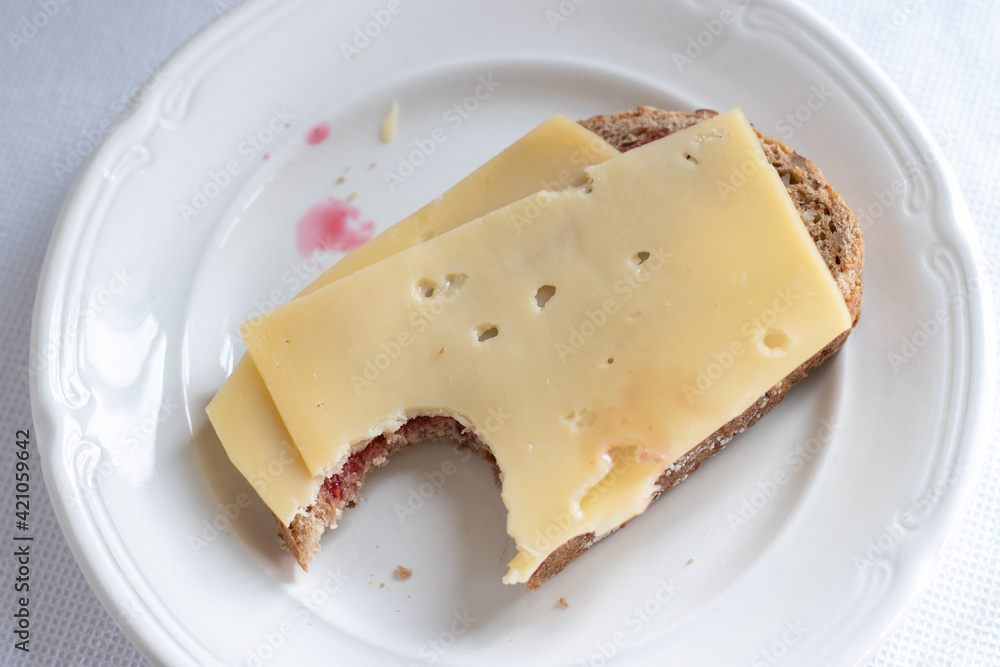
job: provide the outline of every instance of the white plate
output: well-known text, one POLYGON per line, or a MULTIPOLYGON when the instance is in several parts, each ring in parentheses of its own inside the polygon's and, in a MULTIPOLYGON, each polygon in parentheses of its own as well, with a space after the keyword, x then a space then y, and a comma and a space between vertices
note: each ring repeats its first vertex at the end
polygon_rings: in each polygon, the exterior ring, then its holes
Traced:
POLYGON ((486 6, 455 0, 414 3, 249 0, 201 33, 166 63, 135 111, 98 150, 71 193, 49 250, 35 312, 32 397, 47 481, 64 531, 88 579, 108 609, 151 660, 173 664, 303 664, 325 658, 340 664, 603 664, 612 656, 621 664, 770 664, 775 661, 844 664, 864 659, 920 590, 972 484, 985 439, 995 345, 965 207, 931 137, 891 85, 858 52, 813 15, 789 2, 761 0, 744 9, 722 2, 508 2, 486 6), (535 592, 499 583, 513 548, 505 536, 503 507, 485 464, 445 465, 460 456, 444 444, 410 450, 371 477, 364 502, 329 535, 309 576, 280 551, 267 510, 229 464, 205 418, 204 407, 243 350, 235 326, 259 309, 289 299, 319 267, 296 251, 295 224, 312 204, 357 192, 358 226, 371 219, 381 230, 442 191, 537 123, 558 111, 578 118, 640 105, 678 109, 742 107, 754 123, 814 159, 863 219, 867 248, 863 319, 845 348, 761 423, 630 525, 535 592), (400 133, 390 145, 377 140, 381 119, 395 99, 402 109, 400 133), (391 190, 384 175, 403 160, 419 165, 391 190), (310 146, 306 136, 321 121, 332 127, 327 140, 310 146), (397 563, 415 570, 409 581, 393 579, 397 563), (439 127, 445 140, 429 152, 428 140, 439 127), (353 58, 341 46, 357 40, 353 58))

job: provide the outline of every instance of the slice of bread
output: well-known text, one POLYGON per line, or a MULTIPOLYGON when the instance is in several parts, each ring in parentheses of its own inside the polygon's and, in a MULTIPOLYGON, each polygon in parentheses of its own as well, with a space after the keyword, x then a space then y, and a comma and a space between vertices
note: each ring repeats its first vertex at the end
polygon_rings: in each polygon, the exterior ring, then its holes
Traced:
MULTIPOLYGON (((765 155, 781 177, 809 232, 840 289, 855 325, 860 315, 864 247, 857 219, 840 196, 824 179, 816 166, 782 142, 757 132, 765 155)), ((341 473, 326 479, 315 503, 286 526, 279 521, 280 537, 304 570, 319 551, 320 538, 325 529, 334 527, 345 509, 358 503, 360 489, 369 470, 385 464, 392 453, 424 440, 448 439, 477 453, 492 465, 496 482, 500 484, 500 471, 489 449, 476 435, 449 417, 420 417, 409 421, 395 433, 378 437, 348 459, 341 473)), ((658 480, 657 497, 696 470, 707 458, 716 453, 736 434, 753 425, 783 399, 787 391, 842 346, 849 334, 849 329, 767 392, 742 414, 723 426, 669 467, 658 480)), ((580 122, 583 126, 601 136, 621 152, 648 143, 716 115, 714 111, 700 110, 694 113, 672 112, 641 106, 637 110, 598 116, 580 122)), ((537 589, 543 581, 559 572, 584 551, 606 536, 591 533, 573 538, 551 554, 533 574, 527 583, 528 588, 537 589)))

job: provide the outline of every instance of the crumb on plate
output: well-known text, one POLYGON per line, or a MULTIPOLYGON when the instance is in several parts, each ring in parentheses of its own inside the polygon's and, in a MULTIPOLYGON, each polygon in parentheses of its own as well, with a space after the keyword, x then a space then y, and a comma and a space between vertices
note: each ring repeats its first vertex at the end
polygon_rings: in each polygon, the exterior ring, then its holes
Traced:
POLYGON ((395 137, 398 129, 399 113, 399 107, 398 102, 393 102, 381 126, 380 135, 381 141, 385 143, 390 143, 395 137))

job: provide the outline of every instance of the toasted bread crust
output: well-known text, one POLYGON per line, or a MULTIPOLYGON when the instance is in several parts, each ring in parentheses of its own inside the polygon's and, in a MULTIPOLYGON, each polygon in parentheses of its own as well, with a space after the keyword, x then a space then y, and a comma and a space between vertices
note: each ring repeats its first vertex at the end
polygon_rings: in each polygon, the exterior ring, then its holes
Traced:
MULTIPOLYGON (((815 165, 779 140, 757 132, 766 157, 782 178, 790 195, 844 298, 855 326, 860 316, 864 246, 857 219, 837 192, 829 185, 815 165)), ((501 474, 490 451, 481 440, 454 420, 446 417, 412 419, 395 433, 377 439, 368 445, 380 451, 344 498, 338 499, 321 493, 315 504, 295 518, 290 526, 279 524, 280 536, 304 570, 319 550, 320 537, 326 528, 335 526, 344 509, 355 504, 357 494, 370 467, 383 465, 393 452, 426 439, 449 439, 476 452, 493 465, 496 481, 500 484, 501 474)), ((742 414, 726 424, 668 468, 658 480, 657 498, 692 473, 708 458, 719 451, 738 433, 752 426, 784 398, 788 390, 840 348, 850 333, 850 328, 771 389, 742 414)), ((693 113, 665 111, 640 105, 637 110, 598 116, 579 122, 622 151, 632 149, 716 115, 714 111, 700 110, 693 113)), ((574 559, 606 536, 591 533, 573 538, 553 552, 533 574, 525 585, 532 589, 539 588, 542 581, 558 573, 574 559)))

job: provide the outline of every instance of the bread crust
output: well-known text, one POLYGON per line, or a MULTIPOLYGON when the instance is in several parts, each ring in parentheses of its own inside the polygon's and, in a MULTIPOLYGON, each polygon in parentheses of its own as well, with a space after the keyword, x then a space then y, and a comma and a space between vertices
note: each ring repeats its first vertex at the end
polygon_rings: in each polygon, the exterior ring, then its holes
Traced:
MULTIPOLYGON (((843 345, 860 316, 864 246, 857 218, 815 165, 781 141, 755 130, 767 159, 781 177, 808 231, 836 282, 852 317, 852 328, 840 334, 818 353, 765 393, 746 411, 720 428, 669 467, 658 480, 658 489, 653 500, 683 480, 711 456, 720 451, 737 434, 752 426, 783 399, 790 388, 806 377, 807 373, 822 364, 843 345)), ((398 432, 378 437, 356 456, 362 456, 365 466, 345 484, 337 483, 339 498, 328 490, 332 478, 327 480, 315 503, 297 516, 288 527, 278 521, 280 537, 304 570, 319 551, 320 538, 325 529, 334 527, 345 509, 356 504, 359 491, 369 470, 385 464, 392 453, 427 439, 448 439, 477 453, 492 465, 496 482, 501 485, 502 475, 490 450, 478 437, 455 420, 447 417, 420 417, 408 421, 398 432)), ((693 113, 666 111, 641 105, 636 110, 597 116, 579 122, 582 126, 601 136, 620 151, 627 151, 678 131, 716 115, 715 111, 699 110, 693 113)), ((626 522, 604 535, 586 534, 575 537, 558 548, 539 567, 525 584, 531 589, 538 589, 543 581, 559 572, 578 556, 608 535, 625 526, 626 522)))

